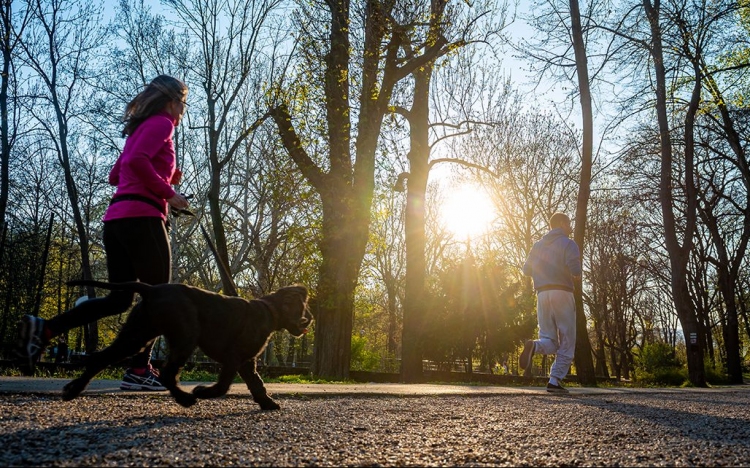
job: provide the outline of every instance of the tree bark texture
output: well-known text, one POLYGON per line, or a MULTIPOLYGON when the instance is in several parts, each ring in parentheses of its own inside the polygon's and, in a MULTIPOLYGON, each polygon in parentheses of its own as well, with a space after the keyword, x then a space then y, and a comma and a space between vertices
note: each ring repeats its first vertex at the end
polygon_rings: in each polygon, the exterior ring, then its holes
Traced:
MULTIPOLYGON (((593 152, 593 117, 587 59, 581 23, 579 4, 577 0, 570 0, 571 28, 578 80, 578 85, 582 115, 583 132, 582 151, 582 161, 579 188, 576 207, 574 239, 583 255, 585 251, 585 236, 590 192, 593 152)), ((576 334, 575 359, 576 371, 580 384, 592 386, 596 386, 596 378, 591 345, 587 328, 587 319, 585 313, 583 301, 582 284, 579 279, 575 292, 576 304, 576 334)))
POLYGON ((406 382, 419 382, 423 380, 422 357, 422 349, 423 345, 422 332, 425 320, 425 285, 426 281, 425 232, 425 202, 428 176, 430 151, 428 138, 429 122, 429 90, 433 66, 426 66, 413 74, 415 80, 413 105, 409 114, 410 134, 410 150, 408 155, 410 170, 408 179, 405 224, 406 265, 405 286, 401 381, 406 382))
POLYGON ((667 107, 666 73, 665 69, 660 21, 660 1, 656 0, 653 4, 648 0, 642 0, 651 31, 651 53, 653 61, 656 90, 656 112, 659 129, 661 164, 659 198, 661 206, 666 246, 671 268, 670 275, 671 288, 678 318, 682 326, 687 348, 688 373, 690 382, 697 387, 707 387, 703 359, 703 339, 699 335, 698 320, 689 293, 687 282, 687 267, 697 216, 695 187, 693 179, 693 166, 692 153, 685 155, 684 166, 681 171, 685 179, 687 207, 686 212, 686 225, 682 244, 678 241, 674 205, 672 173, 673 169, 673 157, 667 107))

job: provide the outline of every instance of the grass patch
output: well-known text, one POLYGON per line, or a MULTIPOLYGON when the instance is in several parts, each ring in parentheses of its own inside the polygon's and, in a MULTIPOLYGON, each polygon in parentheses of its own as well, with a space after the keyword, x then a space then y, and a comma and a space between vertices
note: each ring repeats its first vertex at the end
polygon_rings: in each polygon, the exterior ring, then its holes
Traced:
POLYGON ((296 374, 294 375, 284 375, 276 377, 264 377, 263 380, 267 383, 286 383, 309 384, 354 384, 361 383, 351 380, 342 380, 334 381, 323 379, 317 379, 307 375, 302 375, 296 374))
MULTIPOLYGON (((60 367, 55 368, 53 371, 40 367, 36 367, 33 376, 37 378, 54 378, 73 379, 78 377, 82 373, 82 369, 70 370, 60 367)), ((199 370, 186 370, 181 373, 180 380, 183 381, 208 382, 215 382, 217 379, 217 374, 199 370)), ((107 367, 94 378, 98 380, 121 380, 125 372, 126 368, 122 367, 107 367)), ((17 377, 23 375, 19 369, 14 367, 11 367, 0 370, 0 375, 17 377)), ((242 382, 238 375, 234 382, 242 382)))
MULTIPOLYGON (((668 373, 659 368, 654 374, 639 375, 637 379, 630 381, 622 381, 602 380, 597 382, 597 387, 606 388, 674 388, 688 387, 692 386, 687 378, 686 370, 670 369, 668 373)), ((292 374, 272 377, 261 375, 265 383, 318 384, 328 384, 351 385, 365 383, 349 379, 345 380, 330 380, 313 377, 309 374, 292 374)), ((425 383, 436 385, 492 386, 516 387, 539 386, 539 382, 528 382, 517 379, 501 382, 465 381, 430 381, 425 383)), ((82 369, 72 370, 61 367, 56 367, 51 370, 41 367, 36 367, 33 377, 39 378, 53 378, 72 379, 81 375, 82 369)), ((216 373, 203 370, 184 369, 179 379, 184 382, 216 382, 218 377, 216 373)), ((124 367, 117 366, 106 368, 95 377, 100 380, 121 380, 125 371, 124 367)), ((712 372, 707 369, 707 380, 710 385, 720 385, 725 384, 725 376, 720 372, 712 372)), ((23 375, 17 367, 2 367, 0 371, 0 375, 17 377, 23 375)), ((577 381, 567 380, 563 383, 567 387, 582 387, 577 381)), ((234 383, 243 383, 239 375, 234 378, 234 383)), ((750 382, 750 375, 745 375, 746 380, 750 382)))
MULTIPOLYGON (((269 383, 325 384, 353 384, 360 383, 353 380, 330 380, 314 378, 308 375, 303 375, 296 374, 292 375, 284 375, 276 377, 263 377, 264 382, 269 383)), ((66 369, 62 367, 57 367, 53 370, 49 370, 43 367, 36 367, 32 377, 39 378, 52 378, 73 379, 78 377, 82 373, 82 369, 72 370, 66 369)), ((218 374, 204 370, 188 369, 184 369, 180 376, 180 380, 184 382, 216 382, 218 378, 218 374)), ((94 378, 100 380, 122 380, 126 367, 107 367, 94 378)), ((0 370, 0 376, 18 377, 23 376, 22 372, 17 367, 5 367, 0 370)), ((236 375, 233 383, 242 383, 243 381, 239 375, 236 375)))

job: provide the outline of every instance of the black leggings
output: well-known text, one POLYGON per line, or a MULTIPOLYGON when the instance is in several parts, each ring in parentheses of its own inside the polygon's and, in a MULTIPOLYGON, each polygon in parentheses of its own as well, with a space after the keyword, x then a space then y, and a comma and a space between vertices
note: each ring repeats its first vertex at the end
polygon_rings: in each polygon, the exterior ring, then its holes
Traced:
MULTIPOLYGON (((104 222, 103 240, 107 261, 109 282, 124 282, 137 280, 151 284, 169 283, 171 276, 171 253, 167 231, 163 219, 155 217, 138 217, 113 220, 104 222)), ((134 293, 122 291, 111 291, 107 296, 86 301, 66 312, 46 322, 48 328, 55 337, 71 329, 91 323, 104 317, 121 314, 131 306, 134 298, 134 293)), ((131 367, 148 367, 153 345, 133 358, 131 367)))

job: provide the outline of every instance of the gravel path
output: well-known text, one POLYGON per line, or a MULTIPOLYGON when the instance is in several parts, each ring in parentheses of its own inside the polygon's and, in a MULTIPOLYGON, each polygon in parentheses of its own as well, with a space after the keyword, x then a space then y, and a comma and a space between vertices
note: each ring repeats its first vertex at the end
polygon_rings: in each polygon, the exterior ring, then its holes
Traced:
POLYGON ((220 400, 201 401, 191 409, 182 408, 166 395, 92 395, 67 403, 52 395, 0 394, 0 461, 1 465, 70 466, 272 466, 456 466, 750 466, 750 391, 720 393, 644 394, 557 396, 542 393, 529 395, 380 397, 333 396, 329 397, 278 396, 282 411, 262 412, 249 396, 230 396, 220 400))

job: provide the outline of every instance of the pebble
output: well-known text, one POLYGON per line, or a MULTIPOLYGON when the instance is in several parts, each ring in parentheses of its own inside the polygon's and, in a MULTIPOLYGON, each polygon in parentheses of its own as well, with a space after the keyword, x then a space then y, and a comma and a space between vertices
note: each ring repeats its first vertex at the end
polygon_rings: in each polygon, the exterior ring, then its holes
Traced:
POLYGON ((202 400, 192 408, 180 408, 168 394, 142 395, 110 394, 83 396, 69 403, 53 397, 27 394, 0 394, 0 461, 6 466, 416 466, 750 466, 750 392, 727 392, 712 394, 643 394, 564 396, 545 395, 435 396, 337 396, 315 397, 287 395, 277 397, 281 411, 262 412, 249 396, 230 396, 215 400, 202 400))

